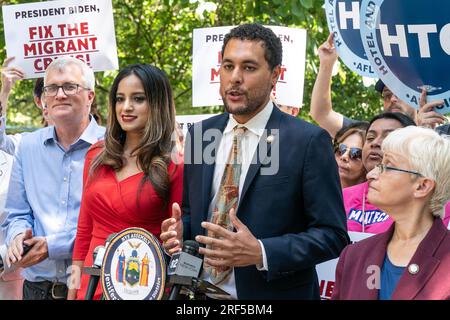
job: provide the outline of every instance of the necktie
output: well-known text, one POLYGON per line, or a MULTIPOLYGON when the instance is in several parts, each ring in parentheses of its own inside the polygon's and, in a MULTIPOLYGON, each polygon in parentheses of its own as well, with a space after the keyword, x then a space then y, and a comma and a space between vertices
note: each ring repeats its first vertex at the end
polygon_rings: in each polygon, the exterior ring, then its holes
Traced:
MULTIPOLYGON (((232 208, 236 210, 239 196, 239 183, 241 172, 242 157, 241 152, 241 144, 243 136, 247 129, 244 127, 235 127, 234 130, 233 144, 226 164, 219 188, 218 195, 210 220, 210 222, 214 223, 232 231, 233 227, 229 217, 229 212, 232 208)), ((214 267, 204 262, 204 270, 209 274, 211 279, 214 284, 218 284, 225 280, 231 272, 231 267, 214 267)), ((208 231, 208 236, 211 237, 217 238, 213 232, 208 231)), ((207 245, 207 248, 212 248, 212 245, 207 245)))

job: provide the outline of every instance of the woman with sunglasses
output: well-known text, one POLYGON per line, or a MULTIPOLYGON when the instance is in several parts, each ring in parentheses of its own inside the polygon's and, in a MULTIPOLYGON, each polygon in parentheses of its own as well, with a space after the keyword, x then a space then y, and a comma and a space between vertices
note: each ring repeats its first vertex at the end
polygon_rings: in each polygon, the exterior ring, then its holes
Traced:
POLYGON ((450 196, 450 139, 439 135, 431 129, 408 127, 391 132, 382 144, 383 158, 382 163, 377 165, 368 174, 369 186, 368 197, 371 203, 388 213, 394 222, 390 228, 385 232, 348 246, 341 253, 336 272, 336 280, 333 295, 333 299, 428 300, 450 299, 450 232, 443 223, 444 207, 450 196))
POLYGON ((368 127, 368 122, 358 122, 345 127, 344 127, 337 132, 334 141, 335 156, 338 167, 341 185, 342 189, 348 187, 361 183, 365 181, 366 172, 362 160, 362 149, 365 138, 365 132, 368 127))

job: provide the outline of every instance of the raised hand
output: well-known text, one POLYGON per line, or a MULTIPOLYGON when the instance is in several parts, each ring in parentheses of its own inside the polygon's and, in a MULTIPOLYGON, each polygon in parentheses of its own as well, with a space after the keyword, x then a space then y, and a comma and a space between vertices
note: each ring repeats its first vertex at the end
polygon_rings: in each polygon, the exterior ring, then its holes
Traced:
POLYGON ((10 66, 11 62, 15 59, 14 57, 10 57, 6 59, 5 60, 2 66, 1 72, 2 94, 7 94, 8 96, 10 92, 14 85, 17 80, 19 80, 23 79, 25 75, 24 71, 20 68, 16 67, 12 67, 10 66))
POLYGON ((174 203, 172 207, 172 217, 163 221, 161 227, 161 233, 160 238, 163 242, 163 247, 169 255, 181 251, 182 246, 183 230, 183 223, 181 219, 181 215, 182 215, 180 207, 177 203, 174 203))
POLYGON ((444 123, 446 119, 443 115, 433 110, 436 107, 444 104, 444 100, 438 100, 428 103, 426 101, 427 91, 423 88, 419 102, 420 105, 417 116, 417 125, 420 126, 430 128, 434 128, 438 125, 444 123))
POLYGON ((330 33, 327 40, 318 48, 318 53, 320 61, 320 65, 323 66, 330 66, 332 67, 336 61, 338 57, 337 53, 336 48, 333 41, 334 37, 333 33, 330 33))

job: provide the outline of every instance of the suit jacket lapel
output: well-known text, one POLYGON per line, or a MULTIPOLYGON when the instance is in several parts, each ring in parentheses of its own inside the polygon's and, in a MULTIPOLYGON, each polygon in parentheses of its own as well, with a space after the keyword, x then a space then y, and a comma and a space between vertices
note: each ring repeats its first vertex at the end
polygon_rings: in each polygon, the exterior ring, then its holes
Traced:
POLYGON ((267 156, 270 154, 271 146, 275 143, 279 143, 279 133, 278 131, 280 127, 281 112, 274 104, 273 110, 265 128, 266 130, 259 142, 255 152, 254 156, 250 165, 247 173, 239 200, 237 212, 239 212, 239 209, 243 200, 244 199, 250 185, 261 167, 262 163, 266 163, 267 156), (264 156, 264 159, 259 159, 260 148, 263 143, 266 148, 267 152, 264 156), (266 138, 270 135, 274 136, 273 137, 273 142, 269 143, 266 138))
POLYGON ((218 148, 222 137, 222 134, 219 139, 212 142, 207 141, 203 141, 204 133, 209 129, 217 129, 223 132, 228 122, 229 117, 229 113, 226 112, 219 117, 218 117, 217 121, 211 124, 210 126, 202 128, 202 161, 203 166, 202 175, 202 190, 201 194, 202 198, 202 211, 204 214, 204 221, 206 221, 208 217, 208 211, 209 205, 211 201, 211 191, 213 180, 214 171, 218 148), (211 148, 214 152, 213 157, 214 159, 213 163, 206 163, 204 158, 205 156, 204 152, 206 147, 211 145, 212 144, 211 148))
POLYGON ((415 297, 425 285, 440 264, 440 260, 433 256, 445 236, 447 231, 439 218, 436 218, 431 228, 425 237, 419 245, 415 253, 407 267, 405 269, 392 296, 392 300, 413 300, 415 297), (415 274, 411 274, 407 268, 412 264, 419 266, 419 271, 415 274))

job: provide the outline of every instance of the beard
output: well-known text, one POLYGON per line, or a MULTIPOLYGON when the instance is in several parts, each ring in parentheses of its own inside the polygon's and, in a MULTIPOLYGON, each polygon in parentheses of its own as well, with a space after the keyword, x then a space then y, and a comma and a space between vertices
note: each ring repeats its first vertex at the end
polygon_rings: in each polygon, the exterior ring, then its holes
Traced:
POLYGON ((398 112, 408 116, 409 117, 414 120, 415 118, 415 109, 411 108, 405 108, 405 107, 398 104, 393 104, 386 109, 387 112, 398 112), (399 110, 401 111, 391 111, 395 109, 399 110))
POLYGON ((232 106, 228 103, 226 98, 226 94, 222 96, 223 101, 225 109, 228 113, 235 115, 248 115, 255 114, 258 110, 263 108, 266 105, 268 97, 270 94, 270 88, 263 88, 259 90, 253 90, 253 94, 250 95, 248 92, 244 93, 245 98, 246 102, 239 105, 232 106))
POLYGON ((396 112, 405 113, 404 108, 397 104, 393 104, 389 106, 386 111, 389 112, 396 112), (396 111, 399 110, 401 111, 396 111), (395 110, 396 109, 398 110, 395 110))

